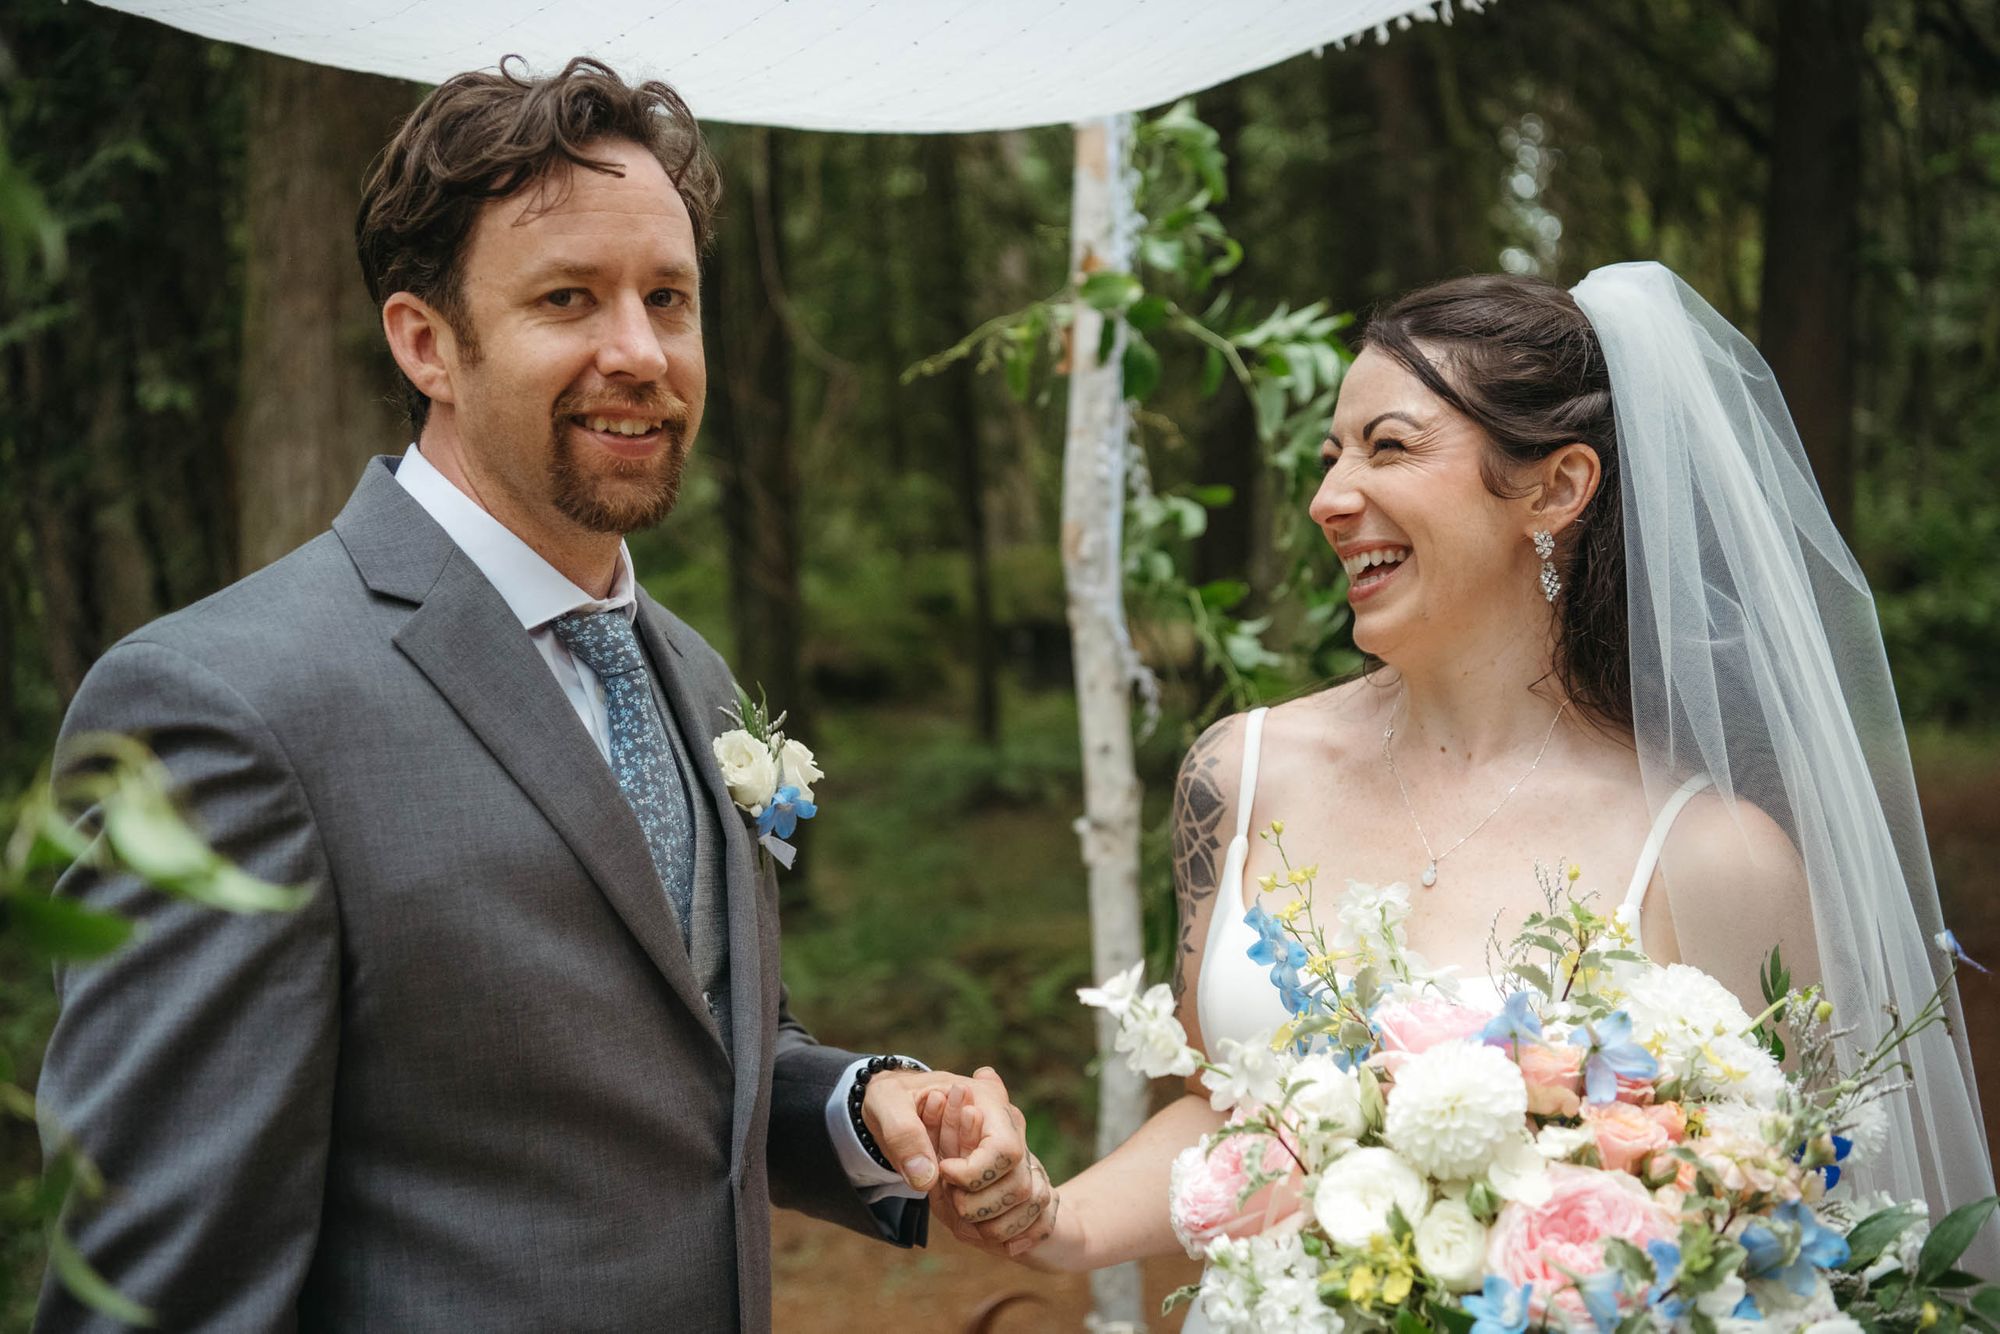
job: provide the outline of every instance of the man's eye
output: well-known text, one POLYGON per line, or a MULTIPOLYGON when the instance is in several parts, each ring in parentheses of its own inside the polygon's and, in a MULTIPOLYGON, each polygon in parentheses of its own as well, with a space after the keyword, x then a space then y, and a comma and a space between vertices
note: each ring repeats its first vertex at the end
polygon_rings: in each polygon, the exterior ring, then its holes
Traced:
POLYGON ((578 299, 582 294, 579 289, 560 289, 547 294, 544 299, 549 304, 558 308, 568 308, 576 303, 578 299))
POLYGON ((671 289, 659 289, 649 295, 648 300, 650 304, 658 308, 668 309, 685 304, 686 299, 684 293, 671 289))

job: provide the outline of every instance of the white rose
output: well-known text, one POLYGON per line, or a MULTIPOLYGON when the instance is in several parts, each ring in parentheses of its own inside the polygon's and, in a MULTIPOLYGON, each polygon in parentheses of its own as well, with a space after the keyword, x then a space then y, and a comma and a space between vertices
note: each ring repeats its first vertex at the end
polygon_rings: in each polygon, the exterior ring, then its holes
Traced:
POLYGON ((1429 1194, 1427 1183, 1413 1168, 1389 1148, 1367 1147, 1354 1150, 1324 1168, 1313 1198, 1313 1215, 1337 1247, 1364 1248, 1372 1237, 1389 1235, 1391 1209, 1398 1209, 1413 1226, 1421 1220, 1429 1194))
POLYGON ((770 801, 779 784, 778 767, 766 745, 744 729, 734 729, 715 738, 712 747, 732 799, 737 805, 753 814, 759 814, 770 801))
POLYGON ((1432 1206, 1415 1229, 1414 1242, 1417 1259, 1427 1273, 1451 1291, 1467 1292, 1479 1289, 1483 1281, 1488 1233, 1463 1202, 1447 1199, 1432 1206))
POLYGON ((1532 1208, 1544 1203, 1552 1196, 1553 1187, 1548 1168, 1548 1161, 1535 1143, 1524 1134, 1501 1146, 1494 1155, 1487 1171, 1487 1180, 1492 1189, 1504 1199, 1532 1208))
POLYGON ((797 787, 806 801, 814 801, 812 785, 825 776, 816 764, 813 752, 803 744, 787 737, 779 750, 778 759, 782 782, 797 787))

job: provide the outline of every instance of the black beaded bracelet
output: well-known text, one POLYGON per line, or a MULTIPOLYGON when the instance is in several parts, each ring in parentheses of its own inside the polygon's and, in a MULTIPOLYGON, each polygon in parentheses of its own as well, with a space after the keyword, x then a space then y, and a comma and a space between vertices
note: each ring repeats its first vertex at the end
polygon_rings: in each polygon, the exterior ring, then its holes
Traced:
POLYGON ((877 1074, 887 1070, 921 1070, 925 1068, 918 1063, 903 1057, 886 1055, 871 1058, 856 1073, 847 1098, 851 1123, 860 1143, 874 1161, 884 1169, 894 1172, 898 1170, 884 1155, 866 1125, 862 1110, 867 1084, 877 1074))

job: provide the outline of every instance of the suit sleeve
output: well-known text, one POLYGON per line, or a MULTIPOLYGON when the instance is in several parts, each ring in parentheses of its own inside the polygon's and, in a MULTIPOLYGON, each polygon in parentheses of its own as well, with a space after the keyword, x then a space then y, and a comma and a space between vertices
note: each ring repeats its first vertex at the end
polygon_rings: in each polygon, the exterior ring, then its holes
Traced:
MULTIPOLYGON (((134 942, 107 959, 57 969, 59 1012, 37 1092, 48 1120, 74 1137, 107 1179, 103 1199, 78 1206, 66 1224, 85 1257, 123 1294, 153 1309, 163 1329, 270 1330, 294 1328, 298 1297, 315 1248, 329 1142, 339 1013, 339 926, 328 864, 303 789, 277 738, 239 693, 208 668, 167 645, 129 641, 108 653, 89 674, 65 721, 59 752, 83 733, 119 732, 146 740, 170 769, 182 807, 224 856, 269 882, 316 887, 305 906, 296 912, 237 916, 159 894, 128 875, 72 868, 55 893, 139 920, 134 942)), ((38 1331, 118 1328, 79 1305, 51 1277, 45 1284, 38 1331)))

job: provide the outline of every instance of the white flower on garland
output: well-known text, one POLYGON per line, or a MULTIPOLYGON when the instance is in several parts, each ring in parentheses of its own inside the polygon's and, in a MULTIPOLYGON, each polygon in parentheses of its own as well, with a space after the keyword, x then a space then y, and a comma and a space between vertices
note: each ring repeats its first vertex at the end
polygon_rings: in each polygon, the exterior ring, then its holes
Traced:
POLYGON ((1430 1276, 1453 1292, 1468 1292, 1480 1289, 1483 1280, 1488 1239, 1488 1231, 1461 1200, 1445 1199, 1433 1205, 1415 1227, 1413 1240, 1417 1261, 1430 1276))
POLYGON ((1388 1104, 1385 1132, 1386 1141, 1422 1173, 1441 1180, 1465 1180, 1485 1172, 1502 1146, 1521 1137, 1527 1110, 1527 1090, 1518 1066, 1497 1048, 1462 1040, 1438 1044, 1401 1065, 1388 1104))
POLYGON ((1325 1167, 1312 1198, 1312 1211, 1320 1226, 1338 1247, 1364 1248, 1372 1237, 1390 1235, 1392 1210, 1399 1210, 1413 1227, 1422 1219, 1430 1192, 1422 1175, 1392 1149, 1374 1146, 1355 1149, 1325 1167))

